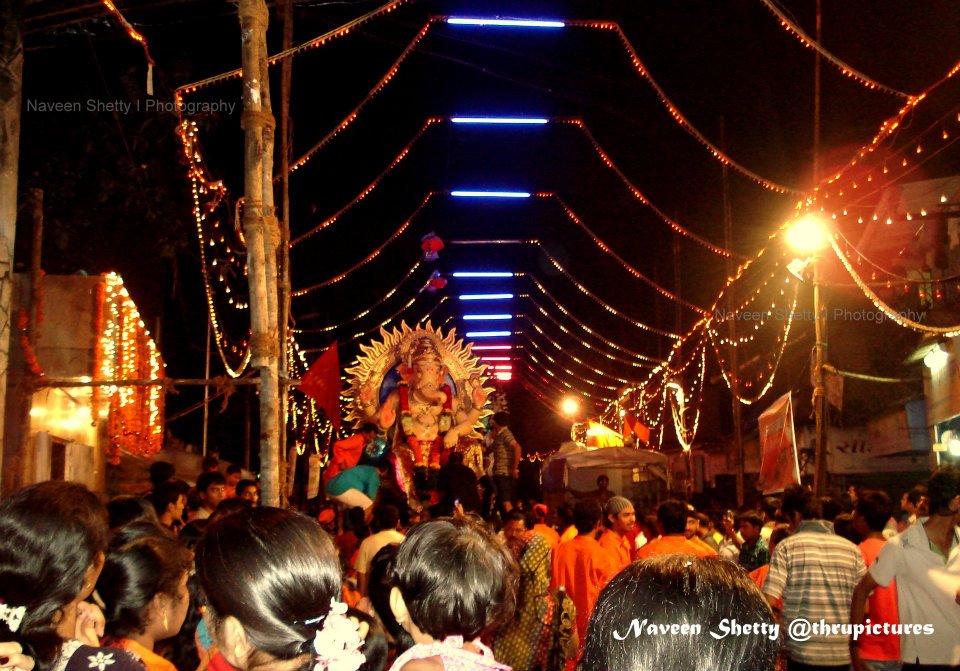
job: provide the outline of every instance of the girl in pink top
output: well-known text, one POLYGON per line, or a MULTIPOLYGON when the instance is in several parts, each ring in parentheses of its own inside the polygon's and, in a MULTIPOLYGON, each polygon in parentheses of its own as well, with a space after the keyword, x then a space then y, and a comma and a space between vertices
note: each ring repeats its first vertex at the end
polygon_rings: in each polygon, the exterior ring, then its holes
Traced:
POLYGON ((390 598, 390 606, 398 622, 417 643, 394 662, 391 671, 509 671, 510 667, 497 662, 489 649, 479 638, 510 618, 515 611, 518 568, 510 552, 487 528, 467 516, 437 520, 413 527, 399 548, 394 569, 394 586, 390 598))

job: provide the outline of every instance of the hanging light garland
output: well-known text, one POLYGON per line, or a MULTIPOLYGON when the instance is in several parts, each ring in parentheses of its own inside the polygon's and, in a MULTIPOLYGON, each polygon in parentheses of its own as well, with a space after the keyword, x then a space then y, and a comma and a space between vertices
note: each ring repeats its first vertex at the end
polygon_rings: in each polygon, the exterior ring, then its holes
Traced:
POLYGON ((618 262, 621 267, 634 277, 642 281, 663 296, 703 315, 709 314, 706 310, 674 294, 652 280, 626 261, 615 252, 591 229, 581 219, 564 200, 555 193, 545 192, 533 193, 535 198, 554 200, 559 204, 568 218, 588 235, 599 249, 618 262))
MULTIPOLYGON (((160 354, 122 280, 116 273, 105 274, 97 292, 98 301, 93 381, 115 381, 144 379, 159 380, 164 377, 164 366, 160 354)), ((92 415, 96 416, 100 411, 101 400, 106 400, 108 406, 107 417, 108 460, 112 464, 119 465, 121 451, 144 457, 150 458, 162 449, 163 427, 164 390, 161 385, 125 386, 94 386, 92 397, 92 415)))
POLYGON ((385 248, 395 241, 410 227, 411 223, 437 193, 430 191, 409 216, 393 234, 377 248, 361 260, 343 272, 326 280, 293 292, 293 297, 298 297, 310 292, 327 287, 333 284, 340 282, 357 270, 364 267, 379 256, 385 248))
POLYGON ((761 0, 765 7, 777 17, 782 27, 789 33, 797 37, 803 46, 815 50, 844 75, 855 80, 868 89, 880 91, 903 98, 910 99, 911 95, 880 83, 857 70, 832 54, 813 38, 808 35, 792 21, 770 0, 761 0))

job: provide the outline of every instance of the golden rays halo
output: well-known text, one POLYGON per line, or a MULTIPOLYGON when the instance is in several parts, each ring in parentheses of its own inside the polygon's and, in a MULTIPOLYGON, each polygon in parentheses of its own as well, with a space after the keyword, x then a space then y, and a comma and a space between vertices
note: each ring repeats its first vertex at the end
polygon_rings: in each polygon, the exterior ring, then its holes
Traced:
MULTIPOLYGON (((379 409, 399 378, 390 374, 408 360, 411 350, 426 337, 440 355, 445 371, 453 383, 452 392, 459 402, 459 411, 468 412, 473 408, 472 393, 478 386, 483 387, 488 396, 495 390, 486 386, 488 378, 485 374, 487 366, 472 354, 472 345, 456 337, 456 328, 452 328, 445 334, 439 329, 435 329, 429 321, 425 325, 412 328, 401 320, 400 326, 390 331, 382 327, 380 331, 380 339, 360 346, 361 353, 358 357, 355 365, 345 370, 349 378, 347 419, 358 426, 367 420, 361 407, 360 389, 368 385, 375 391, 374 398, 379 409)), ((483 418, 492 414, 492 410, 485 407, 480 409, 480 415, 471 432, 464 437, 478 438, 482 435, 477 431, 483 418)))

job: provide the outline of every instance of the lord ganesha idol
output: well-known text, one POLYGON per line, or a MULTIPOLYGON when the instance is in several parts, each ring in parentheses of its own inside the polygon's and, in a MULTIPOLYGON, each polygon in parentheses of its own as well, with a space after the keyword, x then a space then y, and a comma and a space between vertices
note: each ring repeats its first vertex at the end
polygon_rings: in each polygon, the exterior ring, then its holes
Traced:
POLYGON ((374 422, 383 431, 393 431, 391 443, 401 482, 410 498, 435 490, 437 477, 443 455, 448 450, 477 451, 477 455, 465 454, 465 463, 479 462, 480 420, 492 411, 484 409, 491 389, 485 388, 484 366, 471 353, 469 345, 457 339, 452 328, 445 336, 428 322, 424 327, 411 328, 405 323, 391 332, 381 329, 382 341, 362 346, 357 365, 346 370, 351 376, 351 397, 349 418, 357 423, 374 422))

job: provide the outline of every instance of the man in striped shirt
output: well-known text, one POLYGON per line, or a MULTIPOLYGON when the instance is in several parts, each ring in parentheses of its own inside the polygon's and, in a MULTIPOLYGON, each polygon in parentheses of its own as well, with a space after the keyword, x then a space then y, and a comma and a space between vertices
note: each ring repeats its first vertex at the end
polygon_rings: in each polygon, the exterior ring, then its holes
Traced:
MULTIPOLYGON (((778 545, 771 559, 768 575, 763 591, 772 607, 779 598, 783 598, 782 620, 785 630, 789 632, 792 620, 804 619, 819 629, 810 632, 809 640, 797 640, 790 636, 785 637, 789 671, 849 670, 850 658, 846 632, 838 626, 849 624, 849 609, 854 588, 866 571, 865 562, 857 546, 833 533, 832 524, 820 518, 820 502, 812 493, 796 487, 787 490, 783 498, 782 511, 787 520, 796 527, 796 532, 778 545), (838 625, 833 632, 822 631, 832 625, 838 625)), ((802 628, 794 634, 804 634, 802 628)))

